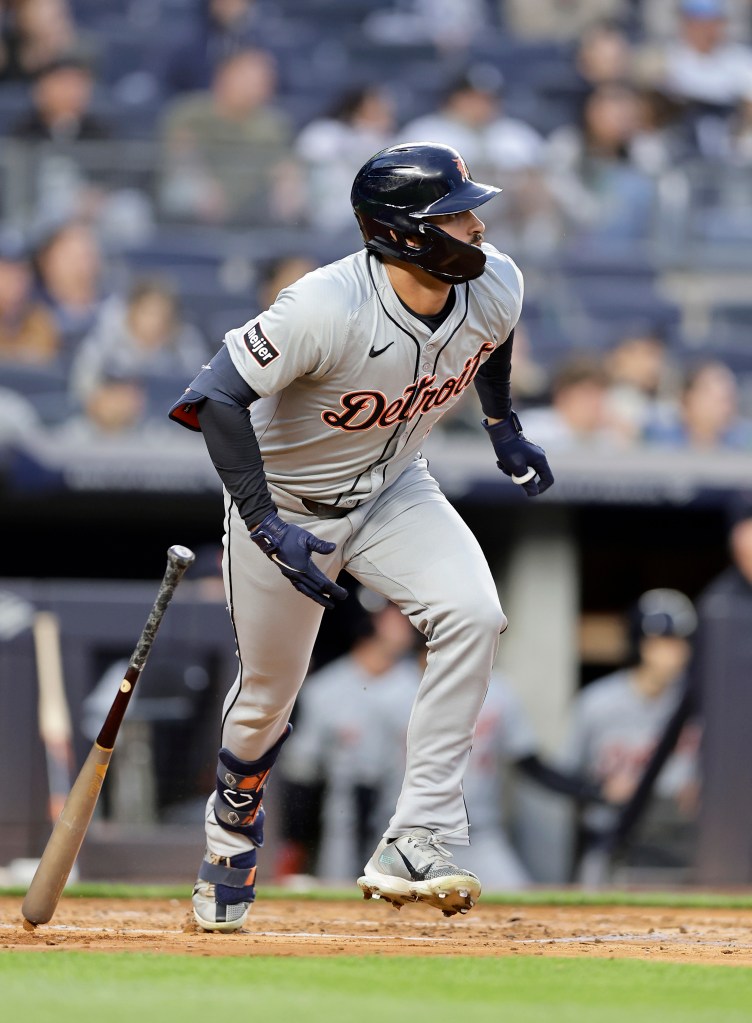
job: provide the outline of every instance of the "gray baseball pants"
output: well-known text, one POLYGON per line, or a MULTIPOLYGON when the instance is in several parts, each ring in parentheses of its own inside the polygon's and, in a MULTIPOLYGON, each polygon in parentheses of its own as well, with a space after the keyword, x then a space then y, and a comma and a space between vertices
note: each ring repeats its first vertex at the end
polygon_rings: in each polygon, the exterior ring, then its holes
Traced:
MULTIPOLYGON (((411 464, 389 487, 341 519, 323 519, 302 511, 300 501, 271 488, 282 517, 337 545, 331 556, 316 556, 316 562, 332 580, 344 568, 364 585, 394 602, 427 639, 427 667, 414 702, 408 729, 406 768, 400 796, 385 835, 394 838, 420 825, 450 835, 449 842, 468 845, 468 820, 461 787, 477 719, 482 707, 505 618, 487 562, 472 532, 445 498, 422 459, 411 464)), ((226 591, 238 641, 239 674, 225 701, 221 744, 243 761, 259 759, 282 735, 307 670, 324 609, 297 591, 250 539, 247 528, 229 500, 223 565, 226 591)), ((210 851, 226 857, 248 849, 247 839, 221 829, 214 820, 212 796, 207 805, 207 837, 210 851)))

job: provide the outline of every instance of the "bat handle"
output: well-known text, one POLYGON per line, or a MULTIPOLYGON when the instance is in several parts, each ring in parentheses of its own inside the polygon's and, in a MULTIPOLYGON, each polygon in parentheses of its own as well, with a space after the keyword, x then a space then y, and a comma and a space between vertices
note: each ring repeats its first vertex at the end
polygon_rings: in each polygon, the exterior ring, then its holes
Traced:
POLYGON ((153 607, 136 646, 129 665, 140 674, 144 666, 163 616, 177 586, 189 566, 196 559, 194 554, 188 547, 173 545, 167 552, 168 563, 153 607))
POLYGON ((133 653, 115 699, 97 738, 97 742, 102 748, 111 750, 114 746, 116 736, 135 687, 145 664, 159 627, 175 590, 186 570, 195 559, 194 553, 185 546, 176 545, 167 550, 168 563, 155 601, 133 653))

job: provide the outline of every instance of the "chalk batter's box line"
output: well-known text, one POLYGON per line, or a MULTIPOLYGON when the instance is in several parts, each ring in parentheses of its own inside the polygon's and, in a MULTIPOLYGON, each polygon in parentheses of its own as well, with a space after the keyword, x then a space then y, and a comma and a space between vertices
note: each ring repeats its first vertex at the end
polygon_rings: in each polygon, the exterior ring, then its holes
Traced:
MULTIPOLYGON (((719 947, 743 950, 752 949, 752 943, 731 942, 719 940, 693 939, 686 935, 679 936, 654 932, 650 934, 635 933, 600 935, 582 935, 570 937, 504 939, 509 945, 549 945, 556 944, 567 945, 609 943, 670 943, 676 945, 690 945, 702 947, 719 947)), ((368 940, 386 942, 397 940, 412 942, 448 942, 456 940, 450 937, 431 937, 401 934, 377 935, 282 931, 249 931, 244 933, 251 937, 298 939, 308 939, 325 942, 335 940, 368 940)), ((42 934, 65 934, 72 933, 123 936, 170 936, 187 935, 186 931, 170 929, 142 929, 99 927, 82 927, 71 925, 46 925, 42 934)), ((16 925, 0 923, 0 930, 17 930, 16 925)))

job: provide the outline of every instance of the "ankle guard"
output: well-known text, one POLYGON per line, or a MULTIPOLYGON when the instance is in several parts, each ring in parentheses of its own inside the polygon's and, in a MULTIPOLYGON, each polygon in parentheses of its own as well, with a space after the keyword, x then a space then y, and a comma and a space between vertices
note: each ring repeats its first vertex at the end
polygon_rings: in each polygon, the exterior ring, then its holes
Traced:
POLYGON ((252 903, 255 899, 256 849, 254 848, 245 853, 225 858, 214 856, 203 860, 198 875, 199 879, 207 881, 215 885, 215 899, 219 905, 234 905, 240 902, 252 903))
POLYGON ((260 815, 262 799, 269 773, 279 754, 281 747, 293 729, 289 723, 280 739, 258 760, 250 762, 240 760, 225 748, 220 749, 217 773, 216 795, 214 811, 217 822, 225 830, 246 835, 259 847, 263 844, 263 811, 260 815))

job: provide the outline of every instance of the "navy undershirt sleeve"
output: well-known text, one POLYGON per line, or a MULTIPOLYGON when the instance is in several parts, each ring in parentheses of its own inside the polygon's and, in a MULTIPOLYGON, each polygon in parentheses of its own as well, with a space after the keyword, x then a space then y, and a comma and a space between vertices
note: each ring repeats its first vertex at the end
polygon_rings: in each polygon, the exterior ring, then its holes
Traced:
POLYGON ((496 349, 480 367, 474 380, 474 384, 485 416, 492 419, 504 420, 508 418, 512 410, 511 387, 511 367, 514 331, 512 330, 505 343, 496 349))
POLYGON ((249 529, 253 528, 269 513, 277 510, 267 485, 261 454, 248 409, 243 405, 218 398, 209 397, 200 403, 197 413, 203 435, 212 461, 228 492, 235 502, 241 516, 249 529))

